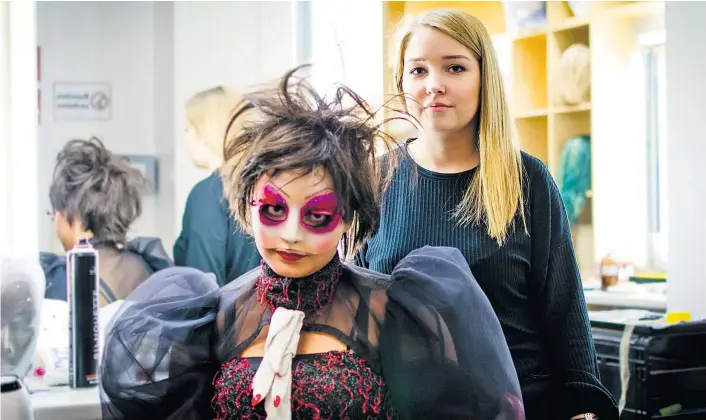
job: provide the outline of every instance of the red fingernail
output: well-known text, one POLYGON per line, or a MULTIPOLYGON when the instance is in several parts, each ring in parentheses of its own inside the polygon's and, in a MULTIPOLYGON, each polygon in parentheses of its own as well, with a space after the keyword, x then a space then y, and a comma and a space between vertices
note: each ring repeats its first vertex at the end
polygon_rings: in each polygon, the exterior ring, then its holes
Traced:
POLYGON ((261 401, 262 400, 262 396, 259 394, 258 394, 253 397, 251 405, 254 406, 258 405, 261 401))
POLYGON ((280 404, 281 400, 280 396, 276 396, 274 402, 274 407, 277 408, 280 404))

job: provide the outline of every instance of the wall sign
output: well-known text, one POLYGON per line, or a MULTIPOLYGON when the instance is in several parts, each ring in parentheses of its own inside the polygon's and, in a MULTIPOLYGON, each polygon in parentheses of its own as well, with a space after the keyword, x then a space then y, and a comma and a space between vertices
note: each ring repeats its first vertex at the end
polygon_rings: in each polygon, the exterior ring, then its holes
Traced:
POLYGON ((53 111, 55 120, 110 120, 112 116, 112 99, 111 84, 106 82, 55 82, 53 96, 53 111))

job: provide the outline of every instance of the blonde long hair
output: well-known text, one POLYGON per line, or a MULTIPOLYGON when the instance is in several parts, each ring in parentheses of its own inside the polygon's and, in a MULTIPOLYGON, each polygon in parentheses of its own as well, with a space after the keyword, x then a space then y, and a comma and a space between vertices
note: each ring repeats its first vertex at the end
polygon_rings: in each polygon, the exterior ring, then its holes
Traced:
POLYGON ((462 11, 451 9, 437 9, 403 20, 395 36, 394 75, 396 89, 405 110, 407 109, 402 86, 404 71, 404 56, 411 37, 415 30, 421 27, 434 28, 449 36, 467 48, 479 62, 481 75, 480 100, 478 115, 479 123, 478 145, 480 158, 479 174, 473 178, 454 214, 462 225, 486 222, 488 234, 500 245, 504 243, 513 220, 519 209, 527 233, 522 192, 523 175, 521 152, 509 111, 501 73, 495 51, 489 34, 481 21, 462 11))
POLYGON ((231 116, 245 105, 243 95, 230 87, 218 86, 197 93, 188 99, 185 106, 186 121, 195 129, 200 139, 204 141, 209 150, 222 160, 226 139, 230 137, 232 131, 239 127, 229 126, 231 116))

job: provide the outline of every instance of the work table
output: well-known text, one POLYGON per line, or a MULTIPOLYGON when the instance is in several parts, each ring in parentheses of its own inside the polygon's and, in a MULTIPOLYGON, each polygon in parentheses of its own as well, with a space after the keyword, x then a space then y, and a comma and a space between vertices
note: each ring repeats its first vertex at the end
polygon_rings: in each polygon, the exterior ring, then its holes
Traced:
POLYGON ((666 312, 667 306, 667 283, 640 284, 628 282, 611 287, 606 291, 600 290, 600 284, 597 282, 584 282, 584 292, 586 303, 590 309, 595 307, 604 308, 626 308, 645 309, 658 312, 666 312))

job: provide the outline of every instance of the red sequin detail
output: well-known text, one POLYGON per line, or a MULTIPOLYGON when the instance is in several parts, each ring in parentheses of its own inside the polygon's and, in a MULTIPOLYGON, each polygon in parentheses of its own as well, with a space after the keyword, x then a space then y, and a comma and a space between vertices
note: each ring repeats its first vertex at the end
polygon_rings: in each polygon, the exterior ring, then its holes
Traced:
POLYGON ((216 414, 215 420, 222 420, 239 418, 255 420, 266 420, 266 415, 262 406, 257 407, 261 411, 257 413, 253 410, 252 399, 252 381, 254 374, 250 361, 247 359, 241 359, 237 358, 223 365, 214 378, 213 383, 216 393, 211 401, 212 408, 216 414))
MULTIPOLYGON (((387 397, 387 388, 382 378, 371 370, 363 359, 351 352, 332 351, 326 353, 296 356, 293 363, 292 394, 292 419, 322 420, 327 419, 396 419, 397 415, 390 407, 387 397)), ((223 365, 213 381, 216 393, 212 401, 212 406, 217 415, 216 420, 248 419, 265 419, 266 415, 263 403, 253 408, 251 403, 252 397, 250 389, 255 370, 249 360, 237 358, 223 365)))

